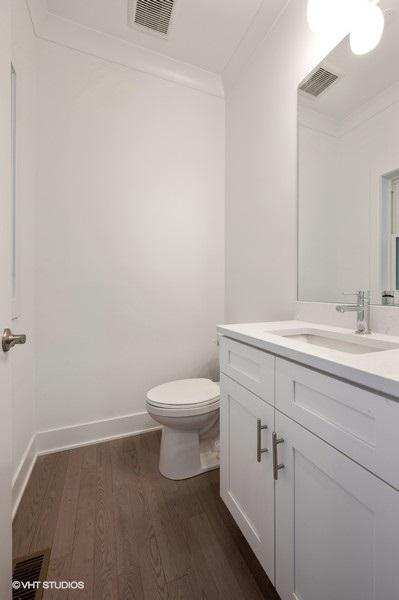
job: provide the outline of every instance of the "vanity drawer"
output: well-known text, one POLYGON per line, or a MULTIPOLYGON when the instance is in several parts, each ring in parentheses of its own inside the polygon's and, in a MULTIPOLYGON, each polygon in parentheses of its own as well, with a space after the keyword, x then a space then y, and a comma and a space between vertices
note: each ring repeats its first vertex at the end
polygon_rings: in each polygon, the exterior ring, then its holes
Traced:
POLYGON ((226 337, 220 337, 220 368, 223 373, 242 385, 270 404, 274 406, 274 377, 275 357, 265 352, 226 337))
POLYGON ((276 363, 276 408, 390 484, 399 490, 399 403, 368 391, 288 361, 277 358, 276 363))

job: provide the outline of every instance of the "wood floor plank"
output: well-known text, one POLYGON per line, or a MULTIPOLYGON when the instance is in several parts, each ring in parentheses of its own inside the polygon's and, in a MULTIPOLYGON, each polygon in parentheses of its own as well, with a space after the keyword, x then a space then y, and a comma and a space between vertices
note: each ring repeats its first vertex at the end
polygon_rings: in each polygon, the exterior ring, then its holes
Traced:
POLYGON ((32 538, 29 549, 31 553, 52 547, 59 510, 64 489, 65 480, 69 459, 69 450, 61 453, 57 453, 52 476, 49 482, 45 496, 44 496, 34 535, 32 538))
POLYGON ((196 537, 191 532, 191 539, 189 547, 190 559, 190 569, 188 576, 192 589, 195 591, 194 600, 204 600, 224 600, 224 599, 219 592, 212 574, 208 567, 206 557, 196 537))
POLYGON ((111 450, 109 444, 99 444, 97 447, 97 471, 96 494, 95 536, 94 549, 94 597, 98 600, 107 600, 118 597, 118 582, 116 564, 116 546, 113 513, 113 488, 112 471, 111 450))
POLYGON ((53 544, 48 576, 52 579, 84 581, 84 590, 47 594, 43 600, 181 600, 279 600, 275 592, 219 495, 219 473, 214 471, 186 481, 171 481, 161 476, 158 470, 160 443, 159 431, 85 447, 42 457, 38 460, 21 502, 14 524, 14 555, 24 554, 42 544, 53 544))
POLYGON ((13 524, 13 553, 15 557, 23 556, 28 553, 38 523, 39 515, 46 497, 48 486, 52 478, 57 462, 57 456, 53 454, 44 456, 38 457, 22 498, 13 524))
POLYGON ((205 513, 191 518, 190 523, 193 534, 199 543, 205 558, 207 568, 215 583, 221 598, 229 598, 229 600, 242 600, 242 592, 235 575, 221 546, 220 545, 205 513))
POLYGON ((169 593, 169 598, 172 600, 196 600, 201 598, 198 596, 197 591, 193 588, 191 580, 189 574, 170 583, 168 587, 169 593))
POLYGON ((179 527, 177 527, 172 512, 178 511, 178 499, 181 494, 183 482, 172 482, 174 490, 173 503, 169 495, 164 493, 167 480, 160 476, 158 469, 159 449, 159 439, 154 436, 148 436, 138 445, 138 456, 144 463, 145 457, 154 456, 149 459, 153 465, 146 473, 145 480, 141 482, 148 506, 162 561, 166 581, 171 582, 181 578, 190 571, 190 557, 187 543, 182 534, 182 522, 185 517, 183 513, 179 511, 179 527))
POLYGON ((75 534, 71 561, 70 574, 71 580, 84 582, 84 589, 77 591, 71 591, 68 597, 71 600, 94 600, 93 592, 94 582, 94 541, 96 498, 97 468, 97 446, 93 445, 81 448, 82 458, 79 495, 77 507, 75 534))
MULTIPOLYGON (((47 576, 47 579, 51 581, 66 581, 70 580, 71 563, 76 529, 76 524, 77 510, 81 479, 81 474, 83 454, 82 449, 77 449, 70 452, 68 466, 65 478, 64 493, 61 499, 54 539, 47 576)), ((57 598, 60 594, 54 590, 44 591, 43 600, 52 600, 57 598)), ((69 594, 64 593, 64 597, 69 594)))
POLYGON ((142 600, 144 596, 140 567, 140 563, 135 534, 135 522, 130 494, 130 484, 137 470, 137 456, 129 438, 114 441, 111 446, 111 452, 114 498, 114 519, 116 542, 117 564, 118 583, 120 597, 126 600, 142 600))
POLYGON ((129 476, 129 484, 130 500, 132 508, 134 528, 134 537, 137 550, 144 595, 145 600, 164 600, 168 598, 168 588, 160 548, 157 537, 149 500, 150 493, 148 487, 157 469, 155 457, 145 435, 133 439, 134 450, 130 449, 130 454, 133 458, 133 465, 138 460, 140 467, 136 472, 132 471, 129 476))
POLYGON ((150 531, 144 543, 139 552, 140 567, 144 590, 144 596, 146 600, 166 600, 169 598, 168 591, 168 586, 163 567, 158 541, 152 530, 150 531))
POLYGON ((265 596, 271 600, 275 600, 274 589, 246 541, 244 540, 244 553, 241 553, 241 547, 237 542, 242 535, 239 531, 226 506, 220 501, 219 488, 219 475, 216 470, 213 474, 194 478, 190 480, 190 487, 198 497, 215 535, 231 567, 240 586, 243 596, 249 600, 260 600, 265 596), (251 554, 253 563, 256 568, 256 574, 260 575, 262 579, 261 590, 259 586, 259 579, 255 577, 252 569, 248 575, 248 558, 251 554), (236 534, 234 538, 231 532, 232 526, 236 534))

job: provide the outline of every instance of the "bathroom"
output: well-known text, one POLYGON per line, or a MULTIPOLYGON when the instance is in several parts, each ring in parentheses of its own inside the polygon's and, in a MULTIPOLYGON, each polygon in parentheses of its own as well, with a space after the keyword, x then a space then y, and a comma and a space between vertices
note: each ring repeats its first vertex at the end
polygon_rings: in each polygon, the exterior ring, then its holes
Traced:
POLYGON ((0 170, 0 262, 2 332, 1 507, 0 600, 24 598, 148 599, 395 600, 399 597, 399 456, 395 444, 399 411, 399 118, 399 0, 200 0, 0 0, 0 170))

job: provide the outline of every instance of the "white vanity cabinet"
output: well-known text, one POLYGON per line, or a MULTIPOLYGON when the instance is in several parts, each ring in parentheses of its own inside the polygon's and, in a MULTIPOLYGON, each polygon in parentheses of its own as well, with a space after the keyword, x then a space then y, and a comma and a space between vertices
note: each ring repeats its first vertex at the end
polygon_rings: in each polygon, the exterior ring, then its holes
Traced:
POLYGON ((274 485, 272 465, 272 452, 271 439, 274 428, 274 408, 270 405, 228 377, 221 375, 221 382, 221 496, 259 560, 271 581, 274 582, 274 485))
POLYGON ((275 487, 276 517, 276 588, 283 600, 398 600, 399 593, 399 493, 378 478, 291 419, 276 411, 275 429, 284 442, 278 446, 278 459, 285 467, 279 472, 275 487))
POLYGON ((221 339, 221 495, 283 600, 399 600, 399 451, 396 447, 399 427, 399 403, 386 397, 226 337, 221 339), (257 461, 257 433, 258 419, 269 428, 261 431, 261 445, 269 450, 257 461), (251 355, 251 364, 268 365, 268 378, 263 389, 259 381, 266 371, 249 365, 244 358, 251 355), (257 381, 256 393, 248 390, 248 371, 257 381), (237 368, 232 372, 228 361, 232 351, 237 368))

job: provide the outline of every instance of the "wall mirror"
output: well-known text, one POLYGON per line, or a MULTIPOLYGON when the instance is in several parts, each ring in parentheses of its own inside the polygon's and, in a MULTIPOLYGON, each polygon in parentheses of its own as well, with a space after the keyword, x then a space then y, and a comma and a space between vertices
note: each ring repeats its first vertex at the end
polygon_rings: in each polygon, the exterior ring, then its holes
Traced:
POLYGON ((358 57, 351 52, 348 39, 344 39, 302 83, 298 90, 298 192, 299 198, 298 221, 298 299, 304 301, 329 302, 343 302, 343 292, 370 288, 373 304, 399 305, 399 18, 392 17, 387 23, 381 43, 372 53, 358 57))

